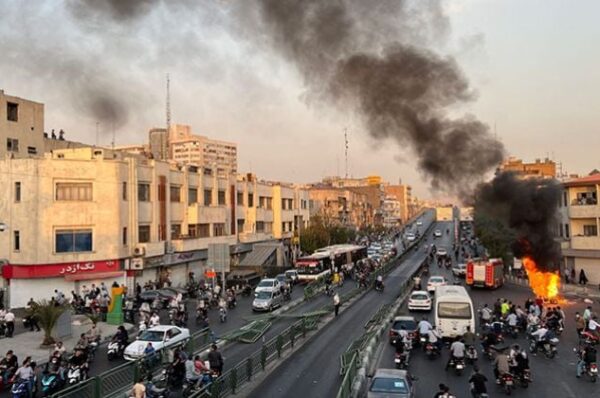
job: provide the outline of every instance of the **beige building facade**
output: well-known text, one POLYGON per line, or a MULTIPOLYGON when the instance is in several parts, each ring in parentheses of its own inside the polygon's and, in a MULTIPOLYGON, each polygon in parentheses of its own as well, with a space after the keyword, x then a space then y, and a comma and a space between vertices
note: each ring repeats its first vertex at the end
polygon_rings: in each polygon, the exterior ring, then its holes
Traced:
POLYGON ((309 221, 308 191, 289 185, 258 181, 254 175, 220 177, 210 169, 177 165, 123 152, 97 148, 54 150, 41 158, 7 159, 0 162, 0 185, 8 188, 6 200, 0 200, 0 221, 7 225, 6 231, 0 233, 0 259, 4 264, 2 270, 11 306, 23 306, 29 299, 50 298, 55 288, 67 292, 80 289, 83 284, 119 282, 132 287, 135 282, 143 283, 148 280, 170 280, 175 286, 185 284, 189 271, 201 276, 206 269, 207 250, 209 243, 226 243, 236 256, 253 249, 249 243, 290 238, 299 227, 294 222, 298 216, 303 225, 309 221))
POLYGON ((6 95, 3 90, 0 90, 0 159, 7 157, 22 158, 38 156, 44 152, 44 104, 17 97, 6 95))
POLYGON ((373 210, 368 201, 367 195, 356 192, 352 189, 336 188, 325 186, 313 186, 309 188, 311 215, 321 215, 327 222, 343 225, 354 228, 363 228, 371 224, 373 219, 373 210))
POLYGON ((583 269, 590 283, 596 285, 600 284, 600 237, 598 233, 600 226, 600 207, 598 203, 598 193, 600 189, 600 173, 570 180, 563 183, 563 189, 560 204, 560 219, 557 229, 557 235, 561 243, 563 259, 563 272, 570 272, 574 269, 579 278, 579 272, 583 269))

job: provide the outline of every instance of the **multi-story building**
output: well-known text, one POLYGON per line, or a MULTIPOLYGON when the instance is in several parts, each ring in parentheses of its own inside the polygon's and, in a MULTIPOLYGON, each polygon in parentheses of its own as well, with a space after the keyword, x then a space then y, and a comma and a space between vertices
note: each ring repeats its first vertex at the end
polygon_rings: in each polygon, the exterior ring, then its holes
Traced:
POLYGON ((4 94, 4 90, 0 90, 0 159, 4 159, 7 156, 19 158, 37 156, 44 152, 44 104, 4 94))
POLYGON ((562 265, 563 271, 570 272, 574 269, 579 276, 580 270, 584 270, 590 282, 596 285, 600 284, 600 237, 598 233, 600 226, 600 207, 598 203, 598 192, 600 192, 600 174, 595 174, 584 177, 573 179, 564 182, 560 206, 560 219, 557 234, 561 242, 563 261, 562 265))
POLYGON ((7 188, 6 200, 0 200, 0 219, 7 227, 0 235, 0 251, 3 264, 2 271, 11 306, 23 306, 31 296, 35 299, 51 297, 54 289, 78 291, 83 284, 118 281, 132 287, 135 282, 143 283, 148 280, 169 280, 176 285, 185 283, 189 271, 201 276, 207 267, 209 243, 224 243, 229 245, 232 256, 240 256, 252 249, 252 242, 290 239, 295 231, 294 219, 304 224, 309 221, 308 192, 300 188, 259 181, 253 176, 237 176, 220 177, 212 170, 191 165, 182 166, 120 151, 97 148, 54 150, 41 158, 8 159, 0 161, 0 185, 7 188))
POLYGON ((192 134, 190 126, 182 125, 172 125, 169 137, 169 150, 172 160, 184 164, 191 164, 216 170, 217 175, 222 177, 237 173, 237 144, 229 142, 211 139, 206 137, 192 134))
POLYGON ((514 157, 510 157, 501 164, 500 169, 502 171, 509 171, 514 172, 525 178, 532 177, 556 178, 556 163, 546 157, 543 162, 539 159, 537 159, 532 163, 525 163, 520 159, 514 157))
POLYGON ((354 228, 363 228, 372 223, 373 219, 373 211, 365 194, 358 193, 351 189, 347 188, 335 188, 328 186, 313 185, 309 189, 311 215, 319 215, 323 217, 326 222, 338 224, 354 228))
POLYGON ((149 130, 148 136, 149 150, 152 158, 159 160, 165 160, 169 159, 169 136, 166 128, 153 128, 149 130))
POLYGON ((413 216, 413 208, 412 187, 409 185, 398 184, 400 185, 384 185, 384 191, 387 199, 393 199, 397 201, 399 205, 400 211, 400 219, 402 223, 405 223, 409 218, 413 216))
POLYGON ((389 228, 400 226, 403 222, 402 217, 402 207, 400 201, 396 199, 397 198, 392 196, 388 196, 384 199, 383 210, 383 226, 389 228))

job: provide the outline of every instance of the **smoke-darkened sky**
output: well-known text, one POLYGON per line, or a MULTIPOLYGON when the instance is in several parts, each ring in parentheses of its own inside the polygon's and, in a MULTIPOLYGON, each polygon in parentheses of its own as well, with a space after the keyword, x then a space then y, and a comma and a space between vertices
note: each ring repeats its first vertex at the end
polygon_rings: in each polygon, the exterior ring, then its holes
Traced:
POLYGON ((598 166, 592 151, 600 142, 596 110, 600 67, 595 38, 600 37, 600 27, 595 20, 600 4, 591 0, 579 2, 577 9, 562 1, 522 2, 515 0, 394 1, 382 0, 374 8, 356 0, 326 2, 331 5, 320 18, 319 43, 287 42, 301 20, 288 19, 283 28, 271 25, 256 5, 307 4, 314 2, 150 0, 126 1, 77 0, 16 2, 0 0, 3 18, 0 27, 0 87, 8 93, 46 103, 46 128, 65 128, 70 139, 94 142, 96 122, 100 122, 101 144, 110 143, 113 127, 116 131, 118 145, 145 141, 148 128, 164 124, 165 73, 171 73, 173 122, 192 125, 196 133, 239 142, 239 170, 251 170, 266 178, 311 182, 325 175, 344 174, 343 129, 348 126, 350 134, 349 173, 356 176, 378 173, 394 183, 400 178, 416 187, 417 193, 428 196, 431 185, 441 188, 451 179, 457 187, 484 173, 496 159, 494 132, 509 153, 529 159, 553 154, 571 172, 585 172, 598 166), (413 101, 409 95, 391 95, 383 106, 379 92, 388 80, 377 81, 360 71, 380 68, 379 79, 394 66, 403 68, 410 54, 421 72, 428 66, 444 66, 425 76, 403 69, 409 79, 389 79, 392 89, 406 89, 405 82, 432 77, 434 86, 410 86, 428 101, 413 101), (452 146, 458 143, 469 148, 462 152, 452 146), (457 84, 442 89, 442 83, 449 80, 457 84), (419 133, 425 125, 427 134, 419 133))

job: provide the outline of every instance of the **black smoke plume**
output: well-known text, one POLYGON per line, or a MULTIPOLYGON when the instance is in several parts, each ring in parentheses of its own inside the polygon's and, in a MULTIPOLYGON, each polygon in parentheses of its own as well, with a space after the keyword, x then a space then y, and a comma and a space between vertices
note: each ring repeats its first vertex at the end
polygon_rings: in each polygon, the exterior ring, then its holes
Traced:
MULTIPOLYGON (((511 237, 513 254, 517 259, 528 255, 535 261, 539 269, 546 271, 553 271, 558 269, 560 257, 560 247, 554 240, 561 189, 558 181, 551 179, 533 178, 523 179, 511 172, 499 173, 490 183, 480 185, 475 196, 475 213, 500 224, 505 227, 506 235, 511 237)), ((504 237, 495 237, 500 239, 504 237)))
POLYGON ((312 94, 359 114, 371 137, 377 140, 392 139, 401 147, 408 146, 417 154, 419 167, 431 180, 432 186, 464 197, 470 194, 475 184, 482 181, 485 174, 495 168, 503 160, 504 146, 491 135, 486 125, 472 117, 452 118, 447 113, 452 106, 474 99, 474 95, 456 62, 451 57, 443 57, 411 43, 411 37, 404 29, 391 30, 392 38, 382 36, 377 25, 390 26, 385 22, 397 17, 397 25, 401 25, 428 7, 426 20, 440 26, 447 22, 439 2, 424 1, 415 3, 419 9, 409 9, 407 1, 379 1, 369 10, 360 7, 358 1, 342 0, 329 1, 313 0, 258 0, 259 20, 270 36, 276 48, 299 68, 312 94))

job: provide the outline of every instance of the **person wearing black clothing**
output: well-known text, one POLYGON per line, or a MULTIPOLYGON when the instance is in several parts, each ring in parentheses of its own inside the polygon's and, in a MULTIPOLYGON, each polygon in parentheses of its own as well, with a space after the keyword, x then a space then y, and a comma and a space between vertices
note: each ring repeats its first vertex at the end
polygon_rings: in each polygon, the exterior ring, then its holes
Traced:
POLYGON ((10 379, 15 373, 19 366, 18 359, 16 355, 14 355, 13 351, 9 350, 4 358, 0 362, 0 383, 10 379))
POLYGON ((471 376, 468 382, 471 384, 471 391, 473 398, 478 398, 482 394, 487 394, 487 391, 485 383, 488 381, 484 375, 480 373, 478 368, 474 366, 473 370, 474 372, 471 376))
POLYGON ((444 384, 439 384, 439 389, 441 390, 437 392, 434 396, 434 398, 450 398, 454 396, 451 394, 450 393, 449 387, 444 384))
POLYGON ((208 355, 208 359, 210 366, 211 370, 213 370, 220 376, 222 372, 224 363, 223 358, 221 354, 218 350, 217 344, 213 344, 211 348, 211 350, 208 355))
POLYGON ((77 347, 73 356, 69 360, 69 364, 75 366, 80 367, 83 379, 87 378, 88 368, 88 361, 87 352, 77 347))

